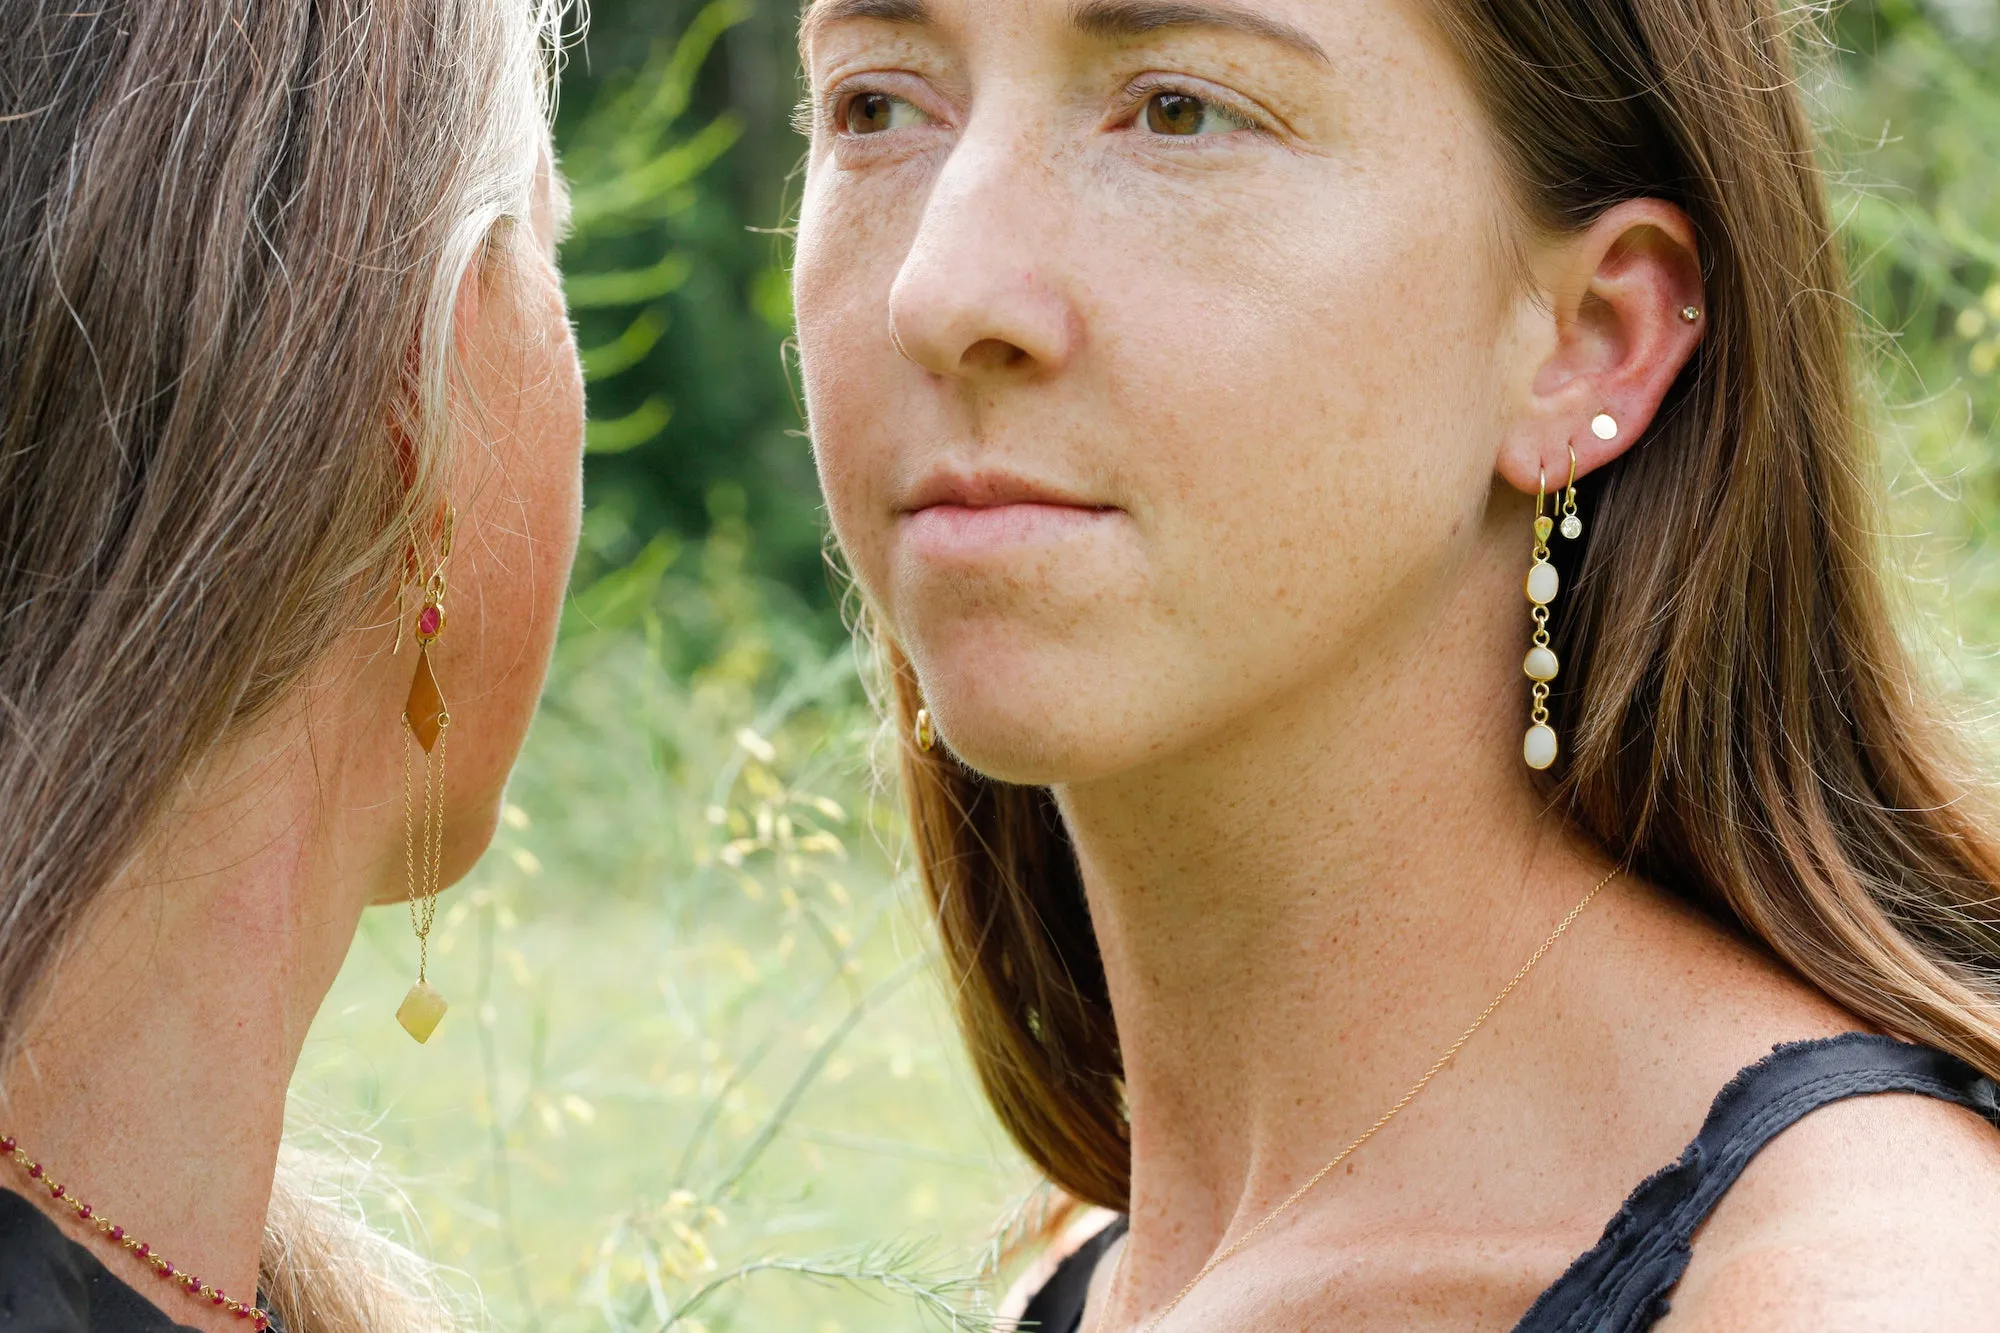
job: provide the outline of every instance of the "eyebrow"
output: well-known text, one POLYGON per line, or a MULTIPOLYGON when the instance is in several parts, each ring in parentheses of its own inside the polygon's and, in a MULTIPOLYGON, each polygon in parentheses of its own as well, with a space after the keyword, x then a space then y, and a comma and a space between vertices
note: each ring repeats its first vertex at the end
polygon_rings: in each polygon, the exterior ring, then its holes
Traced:
POLYGON ((1132 38, 1164 30, 1196 28, 1231 30, 1251 34, 1293 48, 1320 63, 1331 64, 1325 49, 1307 31, 1227 0, 1080 0, 1070 9, 1070 25, 1087 35, 1104 38, 1132 38))
MULTIPOLYGON (((1164 30, 1205 28, 1243 32, 1285 45, 1325 65, 1332 62, 1321 44, 1301 28, 1266 16, 1231 0, 1079 0, 1070 7, 1068 18, 1073 29, 1092 37, 1112 39, 1139 37, 1164 30)), ((839 20, 866 19, 913 26, 929 24, 932 16, 926 0, 815 0, 802 19, 802 40, 809 42, 816 29, 839 20)))

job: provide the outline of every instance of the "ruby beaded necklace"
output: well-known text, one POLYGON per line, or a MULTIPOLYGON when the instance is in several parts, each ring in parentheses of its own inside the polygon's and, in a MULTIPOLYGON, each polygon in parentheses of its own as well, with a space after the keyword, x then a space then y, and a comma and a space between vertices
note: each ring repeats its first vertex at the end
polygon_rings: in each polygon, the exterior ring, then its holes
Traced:
POLYGON ((224 1310, 259 1333, 271 1328, 272 1316, 264 1310, 234 1298, 177 1267, 153 1251, 149 1245, 128 1235, 124 1229, 98 1214, 93 1206, 70 1193, 66 1187, 50 1178, 42 1165, 20 1149, 13 1135, 0 1136, 0 1151, 36 1185, 45 1189, 51 1199, 71 1209, 78 1220, 94 1228, 102 1237, 125 1250, 152 1269, 157 1277, 181 1289, 190 1298, 224 1310))

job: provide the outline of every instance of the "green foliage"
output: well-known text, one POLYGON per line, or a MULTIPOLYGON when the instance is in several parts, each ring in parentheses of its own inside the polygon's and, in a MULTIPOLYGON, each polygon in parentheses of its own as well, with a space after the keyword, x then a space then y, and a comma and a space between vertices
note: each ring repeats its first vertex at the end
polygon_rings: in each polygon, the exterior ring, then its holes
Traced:
POLYGON ((784 243, 785 183, 802 146, 788 123, 797 83, 790 6, 750 0, 597 0, 590 40, 567 72, 557 141, 574 192, 572 232, 563 249, 571 307, 578 324, 592 401, 590 502, 616 512, 626 540, 604 546, 605 568, 629 558, 662 528, 698 540, 707 529, 706 499, 719 483, 739 488, 759 535, 757 569, 797 590, 817 613, 828 642, 839 632, 821 553, 818 499, 799 411, 782 359, 791 321, 784 243))
POLYGON ((1858 301, 1875 336, 1872 364, 1880 385, 1880 427, 1891 494, 1892 558, 1911 573, 1905 591, 1928 620, 1913 627, 1942 673, 1980 700, 2000 694, 2000 672, 1993 655, 2000 624, 2000 454, 2000 201, 2000 7, 1989 0, 1958 0, 1921 7, 1908 0, 1842 6, 1832 28, 1840 50, 1817 94, 1837 175, 1835 214, 1853 267, 1858 301))

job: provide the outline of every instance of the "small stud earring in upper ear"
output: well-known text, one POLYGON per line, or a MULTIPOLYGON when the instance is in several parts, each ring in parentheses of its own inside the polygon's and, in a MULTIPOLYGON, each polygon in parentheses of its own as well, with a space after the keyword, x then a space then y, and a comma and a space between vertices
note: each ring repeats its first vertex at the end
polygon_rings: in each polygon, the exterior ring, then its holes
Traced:
POLYGON ((1608 413, 1600 413, 1591 421, 1591 428, 1594 435, 1601 440, 1610 441, 1617 437, 1619 428, 1616 420, 1608 413))
POLYGON ((1700 320, 1702 312, 1698 306, 1692 305, 1686 305, 1680 311, 1680 317, 1686 322, 1692 324, 1700 320))

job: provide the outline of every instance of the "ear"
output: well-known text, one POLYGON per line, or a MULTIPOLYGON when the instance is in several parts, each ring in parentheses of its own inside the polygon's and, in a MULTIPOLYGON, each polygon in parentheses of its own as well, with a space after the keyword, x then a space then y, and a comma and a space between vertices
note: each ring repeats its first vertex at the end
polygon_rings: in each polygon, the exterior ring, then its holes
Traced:
POLYGON ((1611 207, 1582 232, 1565 236, 1537 255, 1533 266, 1539 301, 1523 361, 1522 406, 1503 443, 1496 469, 1510 485, 1533 495, 1543 474, 1552 490, 1568 478, 1570 447, 1575 450, 1578 477, 1616 458, 1640 438, 1699 342, 1707 322, 1695 227, 1681 209, 1658 199, 1636 199, 1611 207), (1615 421, 1615 433, 1607 441, 1591 428, 1600 413, 1615 421))

